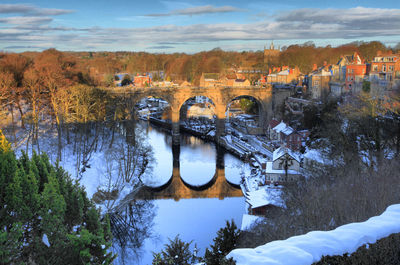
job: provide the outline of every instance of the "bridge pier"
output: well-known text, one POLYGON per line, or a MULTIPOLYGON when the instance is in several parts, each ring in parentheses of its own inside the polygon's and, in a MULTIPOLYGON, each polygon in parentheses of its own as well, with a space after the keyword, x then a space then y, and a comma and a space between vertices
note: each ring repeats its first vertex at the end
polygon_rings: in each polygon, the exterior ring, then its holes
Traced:
POLYGON ((225 105, 221 108, 216 107, 216 122, 215 120, 216 132, 215 136, 216 138, 216 142, 218 142, 220 141, 220 137, 225 135, 225 105))
POLYGON ((180 143, 180 121, 179 123, 180 117, 179 111, 173 110, 171 114, 171 123, 172 121, 171 127, 172 141, 173 145, 179 145, 180 143))

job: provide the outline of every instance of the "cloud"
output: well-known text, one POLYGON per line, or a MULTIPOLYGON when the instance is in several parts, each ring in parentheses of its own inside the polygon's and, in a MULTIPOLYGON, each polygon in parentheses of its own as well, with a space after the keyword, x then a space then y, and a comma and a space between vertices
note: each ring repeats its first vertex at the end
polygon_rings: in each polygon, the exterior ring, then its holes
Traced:
POLYGON ((38 46, 27 46, 19 45, 16 45, 12 46, 7 46, 3 48, 6 49, 13 49, 11 50, 18 49, 45 49, 45 48, 38 46))
POLYGON ((190 15, 188 16, 194 15, 209 14, 218 13, 239 12, 244 11, 241 9, 230 6, 227 6, 215 7, 211 5, 207 5, 205 6, 200 6, 174 10, 168 13, 162 13, 148 14, 144 16, 153 17, 162 17, 166 16, 183 15, 190 15))
POLYGON ((174 46, 160 45, 158 46, 152 46, 146 48, 148 49, 170 49, 175 48, 174 46))
POLYGON ((89 46, 93 50, 138 50, 169 49, 169 51, 182 51, 189 46, 200 49, 211 43, 221 47, 221 41, 232 41, 239 46, 251 40, 294 40, 359 39, 392 37, 400 36, 400 9, 358 8, 349 9, 300 9, 287 12, 276 13, 272 19, 257 22, 241 23, 198 24, 188 25, 164 25, 151 27, 129 28, 104 28, 100 27, 84 28, 55 27, 51 26, 51 18, 45 17, 15 17, 1 18, 0 22, 7 23, 5 27, 0 27, 0 50, 3 46, 48 46, 68 50, 82 50, 89 46))
POLYGON ((392 28, 400 26, 400 9, 387 9, 375 8, 355 7, 357 8, 343 9, 322 9, 308 8, 295 10, 281 13, 276 17, 276 21, 281 22, 290 21, 294 23, 300 23, 304 24, 306 23, 316 25, 316 24, 325 25, 339 25, 346 29, 354 28, 355 29, 379 29, 386 30, 386 27, 392 28))
POLYGON ((0 23, 3 23, 17 25, 33 25, 46 24, 50 23, 53 19, 49 17, 31 17, 20 16, 16 17, 8 17, 0 18, 0 23))
POLYGON ((0 14, 22 14, 26 15, 45 16, 50 16, 66 14, 73 13, 74 11, 72 10, 58 9, 42 8, 36 7, 32 5, 26 4, 0 4, 0 14))

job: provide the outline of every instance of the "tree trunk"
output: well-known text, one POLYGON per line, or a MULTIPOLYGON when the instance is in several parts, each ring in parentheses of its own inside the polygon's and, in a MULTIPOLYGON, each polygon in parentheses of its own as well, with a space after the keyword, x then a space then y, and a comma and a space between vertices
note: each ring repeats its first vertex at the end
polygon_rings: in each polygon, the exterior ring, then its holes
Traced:
POLYGON ((62 134, 61 130, 61 126, 58 122, 57 124, 58 140, 58 148, 57 157, 58 161, 61 161, 62 159, 61 155, 62 147, 62 143, 61 138, 62 134))

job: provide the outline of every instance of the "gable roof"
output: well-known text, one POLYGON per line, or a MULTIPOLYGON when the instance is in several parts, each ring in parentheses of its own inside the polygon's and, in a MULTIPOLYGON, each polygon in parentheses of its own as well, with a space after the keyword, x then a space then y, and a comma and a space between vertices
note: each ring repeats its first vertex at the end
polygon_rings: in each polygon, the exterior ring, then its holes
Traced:
POLYGON ((218 80, 219 78, 219 73, 203 73, 204 79, 211 79, 218 80))
POLYGON ((254 191, 249 191, 245 193, 246 200, 251 206, 252 209, 268 205, 273 205, 279 207, 285 208, 286 207, 281 195, 282 192, 280 188, 270 188, 267 186, 264 187, 254 191))
POLYGON ((289 149, 290 148, 285 147, 281 147, 277 149, 273 152, 273 161, 275 161, 280 158, 286 154, 293 158, 295 160, 300 163, 300 159, 299 155, 298 155, 289 149))
POLYGON ((278 125, 273 128, 273 130, 274 130, 278 133, 282 133, 286 135, 289 135, 294 132, 294 129, 282 121, 278 124, 278 125))
POLYGON ((274 119, 271 119, 270 123, 269 121, 269 126, 271 129, 275 127, 279 124, 279 121, 273 118, 274 119))

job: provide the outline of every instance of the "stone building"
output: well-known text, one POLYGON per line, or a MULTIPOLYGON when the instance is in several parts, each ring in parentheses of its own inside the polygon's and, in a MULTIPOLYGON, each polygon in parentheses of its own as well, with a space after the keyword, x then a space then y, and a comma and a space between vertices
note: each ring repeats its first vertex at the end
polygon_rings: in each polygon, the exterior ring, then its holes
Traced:
POLYGON ((275 49, 273 42, 271 42, 269 49, 266 49, 266 47, 264 47, 264 63, 269 67, 273 64, 277 63, 280 52, 280 50, 279 49, 275 49))

